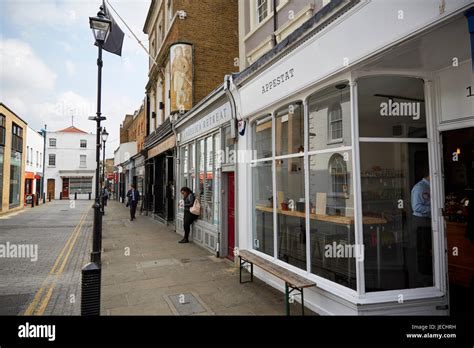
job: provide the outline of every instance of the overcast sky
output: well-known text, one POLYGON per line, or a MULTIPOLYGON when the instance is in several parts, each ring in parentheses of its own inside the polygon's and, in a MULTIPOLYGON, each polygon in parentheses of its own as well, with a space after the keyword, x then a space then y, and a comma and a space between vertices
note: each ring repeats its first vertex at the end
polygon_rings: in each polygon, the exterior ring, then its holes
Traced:
MULTIPOLYGON (((49 130, 59 130, 71 125, 71 115, 74 115, 74 126, 88 132, 95 132, 95 122, 86 119, 96 113, 97 76, 97 53, 88 18, 96 15, 102 0, 0 0, 0 100, 26 121, 33 129, 40 130, 46 123, 49 130)), ((117 17, 114 17, 125 33, 122 57, 104 51, 103 57, 102 112, 107 118, 105 125, 110 134, 107 146, 107 158, 112 156, 119 143, 119 126, 125 114, 132 113, 139 108, 145 96, 145 86, 147 81, 148 61, 147 55, 117 17)), ((147 37, 142 30, 151 0, 108 0, 147 48, 147 37)))

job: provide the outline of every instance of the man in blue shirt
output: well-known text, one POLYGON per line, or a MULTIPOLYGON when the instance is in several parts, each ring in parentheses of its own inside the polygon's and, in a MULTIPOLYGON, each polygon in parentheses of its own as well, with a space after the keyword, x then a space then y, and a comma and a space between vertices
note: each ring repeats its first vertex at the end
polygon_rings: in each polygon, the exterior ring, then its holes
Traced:
POLYGON ((412 231, 413 231, 412 240, 416 241, 417 269, 421 275, 432 276, 432 246, 431 211, 430 178, 429 173, 425 174, 423 179, 413 186, 411 193, 411 202, 413 213, 412 222, 413 220, 412 231))
POLYGON ((431 213, 430 190, 430 177, 426 175, 422 180, 415 184, 411 192, 411 197, 413 213, 414 216, 422 218, 431 218, 431 213))

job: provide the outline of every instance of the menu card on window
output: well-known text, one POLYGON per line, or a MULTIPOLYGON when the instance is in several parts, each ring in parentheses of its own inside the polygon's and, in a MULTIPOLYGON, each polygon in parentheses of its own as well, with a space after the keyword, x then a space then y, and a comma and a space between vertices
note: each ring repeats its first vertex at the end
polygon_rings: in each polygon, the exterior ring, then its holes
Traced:
POLYGON ((319 192, 317 193, 316 194, 316 214, 321 215, 326 215, 326 207, 327 195, 328 194, 319 192))

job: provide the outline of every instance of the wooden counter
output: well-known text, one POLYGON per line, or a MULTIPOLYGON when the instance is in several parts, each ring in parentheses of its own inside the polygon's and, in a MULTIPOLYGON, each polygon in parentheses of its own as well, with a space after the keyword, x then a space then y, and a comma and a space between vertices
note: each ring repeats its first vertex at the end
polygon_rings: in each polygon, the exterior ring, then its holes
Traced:
MULTIPOLYGON (((354 217, 339 216, 316 214, 310 213, 310 219, 315 220, 329 222, 337 224, 350 225, 354 225, 354 217)), ((305 212, 287 210, 277 209, 277 213, 283 215, 300 218, 305 218, 305 212)), ((386 224, 388 221, 382 218, 372 217, 363 217, 363 224, 367 225, 380 224, 386 224)), ((256 205, 256 209, 263 212, 273 213, 273 208, 260 205, 256 205)))

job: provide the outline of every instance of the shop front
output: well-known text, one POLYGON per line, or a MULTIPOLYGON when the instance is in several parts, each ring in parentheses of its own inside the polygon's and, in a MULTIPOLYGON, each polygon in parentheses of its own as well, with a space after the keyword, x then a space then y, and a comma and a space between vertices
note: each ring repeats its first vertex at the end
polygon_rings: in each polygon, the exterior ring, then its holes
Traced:
MULTIPOLYGON (((131 173, 132 179, 131 183, 133 183, 140 194, 143 195, 145 184, 145 157, 140 153, 131 158, 133 165, 131 173)), ((139 205, 138 210, 143 211, 144 209, 144 200, 142 199, 139 205)))
MULTIPOLYGON (((339 17, 338 21, 300 38, 302 44, 255 75, 245 71, 233 78, 233 94, 237 102, 236 113, 246 125, 237 142, 239 151, 252 151, 254 157, 247 163, 238 163, 238 249, 246 249, 316 282, 316 289, 305 292, 305 304, 320 314, 380 315, 413 314, 446 315, 453 311, 450 299, 450 281, 454 280, 465 288, 472 289, 472 259, 450 257, 450 224, 453 246, 464 244, 464 255, 473 255, 468 232, 473 212, 468 203, 472 190, 472 128, 474 120, 473 98, 466 91, 472 84, 472 57, 465 13, 469 2, 457 1, 445 6, 442 14, 428 3, 424 9, 408 4, 406 10, 414 15, 402 26, 382 14, 397 10, 395 5, 362 2, 339 17), (463 134, 444 134, 444 130, 453 127, 463 134), (365 18, 374 18, 370 29, 363 24, 365 18), (375 35, 377 25, 386 29, 375 35), (453 197, 445 203, 445 193, 453 197), (450 47, 441 53, 438 47, 450 47), (338 52, 338 47, 345 47, 344 52, 338 52)), ((257 270, 256 275, 282 291, 285 287, 276 278, 257 270)))
POLYGON ((176 124, 178 156, 177 172, 178 183, 176 192, 179 196, 176 207, 177 232, 184 235, 183 220, 184 208, 180 191, 181 187, 189 187, 195 194, 201 204, 201 215, 193 224, 191 235, 193 242, 204 247, 211 252, 219 256, 233 258, 233 253, 235 236, 234 209, 234 141, 231 135, 231 108, 222 86, 214 91, 192 109, 180 120, 176 124))
POLYGON ((145 193, 143 205, 145 210, 153 215, 155 219, 167 224, 174 222, 175 214, 175 203, 174 190, 175 180, 174 175, 176 138, 172 131, 171 120, 168 118, 160 127, 159 132, 154 133, 145 140, 145 147, 147 151, 147 159, 145 163, 145 186, 144 191, 145 193))

